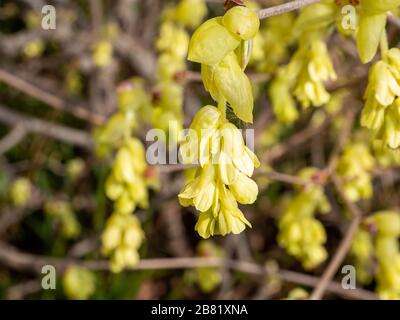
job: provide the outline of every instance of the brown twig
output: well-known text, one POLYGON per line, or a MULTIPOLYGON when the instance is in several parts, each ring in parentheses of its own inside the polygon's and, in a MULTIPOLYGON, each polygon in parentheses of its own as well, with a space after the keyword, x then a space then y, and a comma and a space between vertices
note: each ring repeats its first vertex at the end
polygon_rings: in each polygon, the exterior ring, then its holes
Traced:
POLYGON ((94 124, 101 124, 105 122, 106 118, 100 114, 96 114, 92 112, 86 108, 81 106, 70 106, 62 99, 57 96, 42 89, 28 82, 21 78, 16 76, 5 70, 0 69, 0 81, 5 83, 10 86, 54 108, 65 112, 69 112, 78 118, 89 121, 94 124))
POLYGON ((20 125, 17 124, 0 142, 0 155, 3 154, 16 145, 26 136, 26 131, 24 127, 20 125))
MULTIPOLYGON (((65 258, 65 259, 40 256, 22 252, 7 244, 0 242, 0 263, 15 270, 26 271, 37 274, 40 274, 43 266, 49 264, 54 266, 60 273, 69 265, 79 265, 93 270, 102 271, 109 271, 109 265, 108 261, 83 261, 75 259, 65 258)), ((238 271, 256 276, 265 276, 267 270, 262 266, 251 262, 232 260, 228 260, 214 257, 206 258, 198 258, 190 257, 188 258, 171 258, 143 259, 134 267, 129 270, 156 270, 179 269, 186 269, 204 267, 220 267, 225 264, 232 270, 238 271)), ((330 282, 326 288, 331 292, 350 299, 377 299, 376 295, 368 291, 359 289, 353 290, 345 290, 338 283, 330 282)), ((318 283, 318 278, 312 276, 285 270, 280 270, 279 275, 282 280, 312 287, 318 283)))
POLYGON ((323 274, 314 289, 310 297, 311 300, 320 300, 322 297, 328 286, 347 254, 351 246, 354 237, 359 227, 363 215, 361 211, 354 203, 349 200, 347 196, 344 192, 343 184, 337 176, 332 175, 331 179, 337 191, 343 200, 352 215, 352 220, 350 225, 345 235, 335 253, 332 259, 329 263, 323 274))
POLYGON ((0 104, 0 121, 5 123, 11 126, 19 125, 23 127, 26 131, 37 133, 63 141, 75 145, 90 149, 92 148, 92 140, 90 135, 85 132, 75 129, 70 128, 60 125, 48 122, 44 120, 26 116, 11 110, 7 108, 0 104))
POLYGON ((258 16, 260 19, 264 19, 270 17, 283 14, 292 11, 299 9, 306 6, 320 2, 322 0, 295 0, 297 1, 293 1, 272 7, 264 9, 258 11, 258 16))

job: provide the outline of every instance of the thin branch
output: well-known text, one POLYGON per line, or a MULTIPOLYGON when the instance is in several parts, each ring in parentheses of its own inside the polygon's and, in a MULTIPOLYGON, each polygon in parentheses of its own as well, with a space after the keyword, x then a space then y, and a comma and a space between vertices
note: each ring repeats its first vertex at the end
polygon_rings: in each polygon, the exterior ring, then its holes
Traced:
POLYGON ((331 179, 337 191, 343 200, 352 215, 352 220, 350 225, 344 237, 341 242, 328 266, 325 270, 320 280, 316 286, 310 297, 310 300, 320 300, 323 296, 329 284, 333 278, 347 254, 351 246, 354 237, 359 227, 363 215, 360 209, 352 202, 348 198, 344 191, 343 185, 340 179, 336 176, 332 175, 331 179))
POLYGON ((289 12, 299 9, 306 6, 320 2, 322 0, 295 0, 297 1, 293 1, 272 7, 264 9, 258 11, 258 15, 260 19, 264 19, 270 17, 283 14, 289 12))
POLYGON ((290 175, 272 170, 264 170, 260 169, 262 170, 256 170, 255 174, 264 176, 272 180, 295 185, 306 185, 310 184, 310 181, 297 176, 290 175))
POLYGON ((105 122, 106 118, 99 114, 95 114, 84 107, 80 106, 69 106, 63 99, 36 86, 21 78, 16 76, 5 70, 0 69, 0 82, 3 82, 12 87, 58 110, 69 112, 78 118, 89 121, 94 124, 101 124, 105 122))
MULTIPOLYGON (((65 258, 65 259, 40 256, 22 252, 11 246, 5 243, 0 242, 0 263, 12 269, 22 271, 26 271, 37 274, 40 274, 43 266, 48 264, 52 265, 60 272, 70 265, 79 265, 93 270, 102 271, 109 271, 109 262, 105 260, 99 261, 83 261, 75 259, 65 258)), ((204 258, 191 257, 189 258, 169 258, 143 259, 134 267, 129 270, 156 270, 179 269, 187 269, 203 267, 220 267, 224 265, 228 266, 230 269, 256 276, 266 276, 266 271, 263 266, 249 262, 212 257, 204 258)), ((328 284, 327 290, 346 298, 368 300, 377 299, 376 295, 368 291, 360 289, 352 290, 344 290, 339 283, 332 282, 328 284)), ((318 283, 318 278, 308 275, 285 270, 280 270, 278 274, 282 280, 312 287, 318 283)))
POLYGON ((33 279, 35 280, 30 280, 22 282, 9 288, 5 293, 5 295, 6 299, 11 300, 17 300, 24 299, 26 296, 34 294, 42 290, 41 280, 39 279, 33 279))
POLYGON ((26 131, 24 127, 20 125, 17 124, 0 142, 0 155, 5 153, 19 143, 26 135, 26 131))
POLYGON ((48 122, 44 120, 26 116, 14 111, 12 111, 0 104, 0 121, 5 123, 11 126, 19 125, 23 127, 26 131, 37 133, 63 141, 69 143, 89 149, 93 148, 92 147, 92 140, 90 135, 78 129, 74 129, 48 122))
POLYGON ((261 155, 260 160, 264 162, 265 161, 269 163, 275 161, 283 156, 288 153, 294 151, 294 150, 310 140, 314 136, 327 127, 330 122, 330 118, 328 117, 321 125, 317 126, 312 126, 308 125, 305 129, 294 134, 286 141, 280 144, 278 144, 271 148, 265 151, 263 155, 261 155))

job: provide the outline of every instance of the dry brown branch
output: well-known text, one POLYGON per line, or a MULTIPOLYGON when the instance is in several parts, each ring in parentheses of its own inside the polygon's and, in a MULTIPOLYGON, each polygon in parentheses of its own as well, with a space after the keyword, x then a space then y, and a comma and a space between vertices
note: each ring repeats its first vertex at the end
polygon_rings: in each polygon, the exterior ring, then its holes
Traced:
POLYGON ((20 125, 16 125, 7 135, 0 140, 0 155, 3 154, 16 145, 25 137, 26 133, 26 131, 24 127, 20 125))
POLYGON ((13 126, 18 125, 23 127, 27 131, 41 134, 45 136, 53 138, 82 147, 89 149, 93 148, 92 147, 92 140, 90 135, 85 132, 75 129, 70 128, 60 125, 48 122, 34 117, 30 117, 26 116, 14 111, 12 111, 0 104, 0 121, 8 125, 13 126))
POLYGON ((10 86, 54 108, 65 112, 69 112, 78 118, 83 119, 89 121, 94 124, 101 124, 105 122, 106 118, 99 114, 95 114, 89 110, 85 107, 79 106, 69 106, 68 103, 59 97, 40 88, 16 76, 5 70, 0 69, 0 81, 5 83, 10 86))
POLYGON ((344 203, 352 215, 352 220, 350 225, 345 235, 335 253, 324 272, 319 281, 315 287, 310 297, 311 300, 320 300, 323 296, 330 282, 334 276, 341 264, 345 258, 351 246, 354 237, 359 227, 363 215, 360 209, 352 202, 348 198, 344 191, 343 185, 340 179, 336 176, 332 175, 331 179, 337 191, 341 197, 344 203))
MULTIPOLYGON (((104 271, 109 271, 109 261, 83 261, 75 259, 65 258, 65 259, 40 256, 22 252, 7 244, 0 242, 0 263, 9 268, 16 270, 39 274, 43 266, 47 264, 53 265, 60 273, 69 265, 78 265, 86 267, 93 270, 104 271)), ((183 269, 205 267, 219 267, 226 265, 232 270, 238 271, 256 276, 265 276, 266 272, 264 267, 254 263, 243 261, 220 259, 222 258, 171 258, 143 259, 134 267, 130 270, 151 270, 183 269)), ((332 293, 351 299, 361 299, 365 300, 377 299, 376 295, 368 291, 359 289, 353 290, 344 290, 339 283, 329 282, 327 288, 332 293)), ((280 270, 279 275, 282 280, 312 287, 318 284, 318 278, 300 273, 284 270, 280 270)))
POLYGON ((258 11, 258 15, 260 19, 264 19, 269 17, 283 14, 292 11, 299 9, 306 6, 320 2, 322 0, 295 0, 297 1, 293 1, 272 7, 264 9, 258 11))

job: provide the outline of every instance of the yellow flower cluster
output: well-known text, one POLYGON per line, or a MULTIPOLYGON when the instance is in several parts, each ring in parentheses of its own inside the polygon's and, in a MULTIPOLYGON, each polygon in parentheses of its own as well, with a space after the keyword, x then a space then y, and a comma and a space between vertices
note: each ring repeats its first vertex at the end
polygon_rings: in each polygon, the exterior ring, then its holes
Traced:
POLYGON ((112 61, 113 49, 113 47, 110 41, 106 40, 100 40, 94 45, 93 50, 93 60, 96 66, 101 68, 110 65, 112 61))
POLYGON ((45 213, 54 218, 60 223, 61 227, 61 232, 64 237, 68 239, 73 239, 79 236, 81 232, 81 226, 76 218, 74 211, 70 203, 65 201, 59 200, 52 200, 47 202, 46 203, 44 209, 45 213))
POLYGON ((347 145, 338 161, 337 168, 337 174, 341 177, 344 184, 344 191, 350 201, 356 202, 362 199, 367 199, 371 197, 373 193, 371 170, 374 168, 375 162, 374 158, 371 154, 369 148, 365 145, 361 143, 355 143, 347 145), (357 159, 357 161, 353 160, 357 159))
POLYGON ((251 204, 257 199, 258 188, 255 182, 249 178, 253 175, 254 167, 260 166, 256 156, 245 146, 241 132, 231 123, 226 120, 220 110, 213 106, 205 106, 198 112, 193 121, 186 139, 181 145, 180 152, 184 163, 200 163, 200 167, 196 171, 195 177, 183 188, 179 195, 180 203, 184 206, 194 205, 201 213, 195 228, 204 239, 214 235, 225 235, 229 233, 237 234, 243 231, 246 225, 251 226, 239 208, 237 202, 244 204, 251 204))
POLYGON ((269 73, 274 72, 281 62, 288 57, 289 53, 288 46, 293 38, 293 34, 292 30, 294 23, 294 15, 290 13, 276 16, 266 19, 265 23, 261 26, 260 31, 254 39, 252 53, 249 65, 254 65, 257 71, 269 73))
POLYGON ((372 152, 374 157, 379 165, 384 168, 396 167, 400 166, 400 154, 399 150, 394 150, 386 147, 381 141, 375 141, 372 141, 372 152))
POLYGON ((138 251, 144 239, 144 234, 139 220, 135 215, 129 214, 121 214, 115 211, 107 222, 106 227, 102 235, 102 251, 104 255, 111 257, 110 266, 112 272, 120 272, 126 267, 133 267, 139 260, 139 256, 138 251))
MULTIPOLYGON (((208 267, 202 267, 196 269, 196 281, 202 292, 209 293, 213 291, 218 287, 222 280, 222 276, 221 272, 218 268, 208 267)), ((222 257, 223 254, 221 248, 217 247, 214 243, 209 240, 203 240, 198 244, 197 249, 197 255, 200 257, 222 257)))
POLYGON ((107 179, 105 187, 107 196, 114 201, 114 211, 107 223, 106 228, 102 236, 102 246, 104 255, 111 256, 111 267, 112 271, 117 272, 121 271, 125 266, 133 266, 139 259, 138 251, 144 237, 139 220, 132 214, 135 210, 137 206, 144 208, 148 207, 148 188, 154 182, 151 176, 148 176, 148 169, 145 158, 145 151, 141 142, 137 139, 131 137, 126 139, 125 143, 117 152, 110 176, 107 179))
POLYGON ((151 111, 151 103, 142 80, 138 78, 133 78, 122 83, 117 89, 118 107, 118 111, 108 119, 107 123, 101 127, 95 129, 93 134, 95 142, 96 152, 99 156, 107 156, 117 147, 124 143, 125 138, 131 135, 132 130, 137 129, 139 122, 144 119, 149 119, 151 111))
POLYGON ((400 101, 398 97, 400 94, 400 50, 394 47, 383 54, 383 59, 379 61, 371 68, 368 85, 364 97, 366 100, 361 119, 361 125, 375 131, 377 139, 382 140, 385 144, 391 148, 396 148, 400 146, 400 123, 399 119, 400 113, 400 101))
POLYGON ((288 251, 288 253, 301 261, 305 269, 312 269, 316 267, 326 259, 327 253, 324 244, 326 241, 326 233, 322 224, 314 216, 317 212, 324 213, 330 211, 330 205, 324 194, 323 188, 317 185, 313 185, 311 180, 318 170, 314 168, 306 168, 300 171, 299 176, 306 180, 310 180, 310 185, 304 186, 288 204, 279 221, 279 230, 278 241, 280 245, 288 251))
POLYGON ((32 186, 30 181, 29 179, 24 177, 20 177, 20 178, 15 179, 12 183, 10 187, 9 194, 10 199, 15 207, 23 207, 27 205, 31 197, 32 190, 32 186))
POLYGON ((330 59, 326 45, 323 41, 318 40, 312 42, 309 47, 304 49, 304 52, 301 48, 295 56, 293 63, 299 64, 298 68, 300 71, 298 75, 297 83, 294 89, 294 94, 301 103, 303 107, 307 108, 311 105, 316 106, 321 106, 325 104, 329 101, 330 97, 324 86, 324 82, 331 80, 336 80, 337 77, 330 59))
POLYGON ((63 275, 62 281, 64 292, 68 299, 80 300, 84 300, 89 298, 94 294, 96 287, 96 282, 95 275, 89 270, 85 268, 73 265, 68 267, 65 271, 63 275))
POLYGON ((172 135, 168 137, 169 141, 169 146, 175 146, 178 141, 178 132, 182 131, 183 123, 183 117, 182 112, 184 89, 181 83, 178 82, 180 76, 186 69, 186 59, 189 42, 189 36, 184 27, 196 27, 207 14, 207 7, 204 0, 181 0, 176 7, 168 7, 164 15, 156 45, 159 55, 157 63, 157 72, 158 84, 154 87, 153 111, 151 122, 154 127, 161 129, 165 132, 172 135))
POLYGON ((393 210, 383 211, 375 213, 372 217, 367 218, 365 222, 369 229, 375 233, 374 246, 375 256, 378 262, 378 268, 376 271, 377 287, 377 291, 380 297, 385 300, 400 300, 400 250, 399 246, 400 228, 400 212, 393 210))
POLYGON ((325 1, 320 3, 303 8, 293 25, 293 37, 298 38, 299 46, 288 65, 281 67, 277 70, 276 75, 269 88, 269 94, 275 115, 280 122, 287 124, 293 123, 299 116, 295 101, 292 96, 292 93, 303 107, 307 108, 311 106, 319 107, 328 103, 330 99, 330 94, 325 90, 324 82, 331 80, 336 80, 337 77, 330 58, 326 44, 322 40, 327 32, 329 26, 334 20, 336 9, 333 2, 325 1))
POLYGON ((205 106, 196 115, 190 127, 189 132, 181 146, 180 152, 184 163, 195 163, 200 164, 196 171, 195 175, 182 190, 179 196, 180 203, 184 206, 195 206, 200 212, 200 216, 195 228, 201 237, 206 238, 216 235, 236 234, 242 232, 249 223, 238 206, 238 202, 242 204, 250 204, 256 200, 258 193, 257 183, 250 179, 256 166, 260 166, 256 156, 246 147, 240 130, 226 119, 226 103, 229 103, 237 117, 246 122, 252 122, 253 98, 251 84, 244 71, 251 53, 251 47, 250 40, 254 38, 258 31, 260 23, 256 12, 242 6, 235 6, 226 12, 224 16, 211 19, 202 24, 194 33, 190 41, 188 59, 195 62, 201 63, 203 83, 206 89, 218 103, 218 108, 211 106, 205 106))
POLYGON ((139 219, 132 215, 137 206, 144 208, 148 208, 148 187, 157 187, 157 178, 154 171, 148 168, 145 157, 145 151, 141 141, 132 136, 132 131, 137 128, 140 116, 144 118, 148 118, 151 103, 144 87, 143 81, 135 78, 120 85, 118 89, 118 103, 119 109, 102 128, 95 131, 95 140, 98 153, 105 155, 117 149, 111 172, 106 181, 105 188, 106 194, 114 203, 114 211, 108 221, 102 236, 102 246, 104 254, 111 257, 111 267, 114 272, 119 272, 126 266, 133 266, 139 260, 138 250, 144 238, 139 219))
POLYGON ((143 208, 148 208, 148 194, 145 177, 147 166, 145 158, 145 151, 141 142, 135 138, 128 138, 122 148, 119 149, 115 158, 111 173, 106 181, 105 188, 107 196, 115 202, 115 211, 122 214, 128 214, 134 211, 137 205, 143 208))
POLYGON ((368 284, 371 282, 373 273, 372 263, 373 261, 374 247, 373 240, 371 234, 367 231, 363 229, 359 229, 354 238, 352 244, 350 251, 350 254, 353 258, 355 262, 355 267, 357 271, 357 279, 360 283, 364 284, 368 284))

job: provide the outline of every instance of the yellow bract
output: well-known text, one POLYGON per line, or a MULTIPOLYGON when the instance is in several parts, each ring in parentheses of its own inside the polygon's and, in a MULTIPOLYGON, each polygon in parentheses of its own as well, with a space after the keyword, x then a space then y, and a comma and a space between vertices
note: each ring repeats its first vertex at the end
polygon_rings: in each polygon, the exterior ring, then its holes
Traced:
POLYGON ((382 35, 385 29, 386 23, 386 13, 380 14, 369 15, 367 14, 361 15, 357 35, 357 45, 360 57, 363 63, 367 63, 371 61, 375 55, 377 51, 382 35))
POLYGON ((218 63, 230 52, 236 49, 240 43, 240 39, 227 30, 222 24, 222 17, 216 17, 205 22, 195 31, 190 40, 188 58, 191 61, 209 65, 214 65, 218 63))
POLYGON ((201 71, 204 84, 207 91, 209 91, 214 100, 223 103, 228 102, 237 116, 242 120, 246 122, 252 122, 252 112, 254 99, 251 84, 244 72, 244 70, 251 56, 251 44, 248 42, 255 37, 258 31, 260 22, 255 12, 245 7, 237 6, 228 10, 224 16, 211 19, 202 24, 194 33, 190 41, 189 48, 188 59, 202 64, 201 71))

